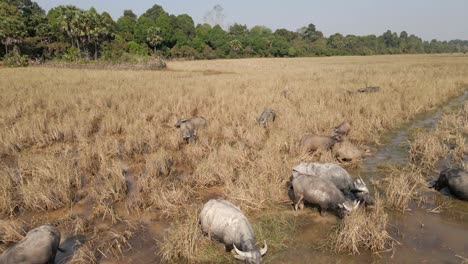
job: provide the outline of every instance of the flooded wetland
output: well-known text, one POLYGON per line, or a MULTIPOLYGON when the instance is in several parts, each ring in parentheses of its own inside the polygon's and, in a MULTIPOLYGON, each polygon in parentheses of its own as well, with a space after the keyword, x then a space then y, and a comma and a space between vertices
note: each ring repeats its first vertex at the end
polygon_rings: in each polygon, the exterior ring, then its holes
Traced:
MULTIPOLYGON (((211 199, 223 198, 238 206, 251 222, 259 248, 265 239, 269 246, 262 263, 427 263, 466 263, 468 259, 468 202, 453 198, 447 190, 439 192, 429 188, 444 167, 468 168, 468 55, 420 55, 291 59, 255 59, 170 62, 166 71, 126 71, 44 68, 0 69, 0 102, 0 254, 23 237, 29 229, 46 224, 56 226, 62 234, 60 246, 65 252, 57 252, 56 263, 236 263, 233 254, 225 252, 224 246, 202 234, 197 218, 202 206, 211 199), (303 162, 329 162, 339 164, 354 178, 362 177, 378 202, 351 214, 345 221, 330 213, 323 217, 315 207, 306 204, 303 211, 295 211, 288 193, 292 168, 303 162), (331 136, 333 127, 345 120, 352 120, 352 128, 346 140, 363 149, 369 147, 371 155, 354 162, 338 163, 333 151, 301 152, 299 142, 304 134, 331 136), (384 247, 373 246, 373 241, 356 242, 357 251, 347 251, 333 242, 355 217, 370 217, 375 210, 381 211, 384 225, 375 228, 385 235, 384 247), (208 124, 197 131, 195 141, 186 141, 182 129, 173 127, 178 120, 198 116, 206 118, 208 124), (256 124, 256 117, 267 108, 273 109, 277 116, 265 127, 256 124), (358 94, 357 89, 376 84, 381 90, 358 94), (397 190, 408 187, 407 197, 397 190), (397 180, 406 184, 398 187, 397 180)), ((369 233, 369 240, 380 238, 369 233)))

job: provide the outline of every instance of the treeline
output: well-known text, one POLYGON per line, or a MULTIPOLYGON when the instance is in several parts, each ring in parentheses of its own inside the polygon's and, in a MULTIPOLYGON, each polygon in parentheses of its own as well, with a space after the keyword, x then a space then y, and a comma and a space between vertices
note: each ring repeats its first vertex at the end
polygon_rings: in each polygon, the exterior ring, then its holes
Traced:
POLYGON ((272 30, 263 26, 255 26, 251 28, 241 24, 233 24, 227 31, 218 25, 200 24, 196 25, 191 17, 185 14, 176 16, 169 14, 159 5, 155 5, 139 17, 130 10, 125 10, 122 16, 115 22, 107 12, 98 13, 94 8, 83 10, 74 6, 57 6, 47 13, 36 3, 30 0, 0 0, 0 36, 3 47, 0 52, 0 56, 5 60, 20 55, 25 59, 47 60, 54 59, 70 61, 91 60, 131 61, 138 58, 154 55, 170 58, 208 59, 221 58, 266 57, 286 57, 352 55, 439 53, 468 52, 468 41, 457 40, 447 41, 425 41, 404 31, 399 34, 390 30, 379 36, 372 35, 362 36, 334 34, 327 38, 312 24, 295 31, 284 29, 272 30))

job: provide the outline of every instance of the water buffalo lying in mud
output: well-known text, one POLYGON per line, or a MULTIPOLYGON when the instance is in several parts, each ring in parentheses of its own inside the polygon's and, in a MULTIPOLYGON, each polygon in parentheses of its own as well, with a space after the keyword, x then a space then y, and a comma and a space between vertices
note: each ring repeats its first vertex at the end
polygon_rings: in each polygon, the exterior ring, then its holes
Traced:
POLYGON ((341 142, 343 141, 343 137, 340 135, 336 134, 331 137, 327 136, 307 135, 303 136, 300 142, 300 147, 302 151, 310 153, 310 152, 314 152, 320 149, 327 150, 331 150, 336 143, 341 142))
POLYGON ((197 131, 199 129, 207 126, 207 120, 203 117, 192 117, 194 118, 186 119, 179 119, 175 125, 176 128, 180 128, 182 136, 182 137, 186 143, 187 143, 196 139, 197 131))
POLYGON ((260 249, 256 246, 254 234, 252 227, 248 220, 239 208, 226 200, 218 199, 212 199, 205 204, 201 211, 199 218, 202 231, 211 237, 225 244, 226 250, 231 251, 233 247, 238 255, 234 255, 236 259, 242 260, 248 263, 261 263, 261 258, 267 251, 267 245, 265 240, 264 244, 264 248, 260 249))
POLYGON ((378 86, 373 86, 371 87, 367 87, 358 89, 358 92, 361 93, 374 93, 380 91, 381 88, 378 86))
POLYGON ((333 151, 335 155, 336 158, 341 162, 349 162, 356 161, 360 160, 366 156, 372 155, 369 149, 361 149, 349 142, 343 142, 338 144, 337 144, 333 147, 333 151))
POLYGON ((356 199, 362 202, 366 205, 372 205, 374 204, 373 200, 365 183, 362 179, 354 180, 348 172, 340 166, 332 163, 302 163, 297 166, 293 168, 293 178, 299 175, 306 175, 312 177, 316 177, 321 178, 327 180, 331 182, 348 198, 354 200, 356 199))
POLYGON ((260 116, 256 118, 257 123, 261 126, 265 128, 269 125, 270 122, 274 122, 276 118, 276 114, 275 111, 270 108, 266 108, 261 114, 260 116))
POLYGON ((337 126, 333 128, 333 133, 338 134, 344 136, 348 136, 349 132, 351 131, 352 123, 351 121, 345 121, 343 122, 337 126))
POLYGON ((441 171, 438 179, 435 183, 433 187, 438 191, 439 191, 447 186, 452 195, 462 200, 468 201, 468 172, 458 168, 449 168, 441 171))
POLYGON ((28 232, 25 238, 24 238, 14 246, 8 249, 0 258, 0 263, 3 264, 47 264, 54 263, 55 257, 59 246, 61 234, 55 227, 47 225, 43 225, 28 232))
POLYGON ((312 177, 309 175, 299 174, 292 178, 292 185, 294 193, 294 207, 297 212, 298 209, 302 210, 304 206, 304 201, 314 204, 319 206, 319 211, 321 215, 324 215, 328 209, 332 211, 341 219, 347 214, 359 206, 359 202, 347 200, 341 191, 331 181, 317 177, 312 177))

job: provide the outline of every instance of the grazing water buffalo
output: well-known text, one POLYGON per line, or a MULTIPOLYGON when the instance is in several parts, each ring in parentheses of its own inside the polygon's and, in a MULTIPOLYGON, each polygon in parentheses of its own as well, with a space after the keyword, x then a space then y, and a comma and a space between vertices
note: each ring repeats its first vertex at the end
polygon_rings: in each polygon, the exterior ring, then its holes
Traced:
POLYGON ((267 251, 267 245, 265 240, 264 244, 264 248, 260 249, 256 246, 254 234, 252 227, 248 220, 239 208, 226 200, 218 199, 212 199, 206 203, 202 209, 199 217, 202 231, 211 237, 225 244, 226 250, 231 251, 233 247, 238 255, 234 257, 247 263, 261 263, 261 258, 267 251))
POLYGON ((196 138, 197 130, 199 129, 207 126, 207 121, 205 118, 201 117, 192 117, 194 118, 186 119, 179 119, 175 125, 176 128, 180 128, 183 139, 188 143, 190 141, 194 141, 196 138))
POLYGON ((362 159, 363 157, 371 155, 370 150, 367 149, 363 150, 357 147, 351 143, 349 142, 341 142, 343 143, 336 144, 333 148, 333 152, 335 153, 335 157, 341 162, 347 162, 356 161, 362 159))
POLYGON ((352 121, 345 121, 343 122, 337 126, 333 128, 333 132, 336 134, 342 135, 343 136, 347 136, 351 130, 352 121))
POLYGON ((458 168, 449 168, 441 171, 438 179, 433 187, 438 191, 439 191, 447 186, 452 195, 462 200, 468 201, 468 172, 458 168))
POLYGON ((27 233, 26 237, 19 242, 14 246, 8 249, 0 258, 0 264, 53 264, 55 259, 56 253, 59 248, 60 238, 60 233, 54 226, 44 225, 31 230, 27 233))
POLYGON ((314 152, 320 149, 328 150, 332 149, 334 145, 338 142, 342 142, 344 138, 340 135, 337 134, 331 137, 326 136, 308 135, 303 136, 300 142, 300 147, 302 151, 307 152, 314 152))
POLYGON ((299 174, 292 178, 292 185, 294 193, 294 207, 297 212, 298 209, 302 210, 304 206, 304 201, 314 204, 319 206, 320 215, 324 215, 329 208, 331 211, 335 212, 338 217, 342 219, 349 212, 355 209, 360 203, 355 201, 353 202, 347 200, 343 194, 331 181, 317 177, 313 177, 303 174, 299 174))
POLYGON ((267 127, 270 122, 274 122, 276 118, 276 113, 270 108, 266 108, 261 114, 260 116, 256 118, 257 123, 261 126, 265 128, 267 127))
POLYGON ((380 91, 381 88, 378 86, 374 86, 372 87, 367 87, 358 89, 358 92, 361 93, 372 93, 380 91))
POLYGON ((327 180, 331 182, 347 197, 351 199, 357 199, 367 205, 373 205, 373 200, 365 183, 362 179, 354 180, 347 171, 340 166, 332 163, 302 163, 297 166, 293 168, 293 178, 299 175, 304 175, 321 178, 327 180))

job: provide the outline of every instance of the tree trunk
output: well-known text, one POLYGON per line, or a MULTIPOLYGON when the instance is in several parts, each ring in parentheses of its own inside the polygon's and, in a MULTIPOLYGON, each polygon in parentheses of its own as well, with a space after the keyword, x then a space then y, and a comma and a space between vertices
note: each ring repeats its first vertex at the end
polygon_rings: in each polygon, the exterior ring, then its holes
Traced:
POLYGON ((77 42, 76 40, 78 51, 78 56, 81 60, 81 51, 80 47, 79 38, 77 38, 77 42))
POLYGON ((8 52, 8 46, 9 45, 5 44, 5 56, 8 52))
POLYGON ((95 54, 94 52, 95 61, 99 60, 98 59, 98 55, 97 44, 96 42, 94 43, 95 49, 95 54))

